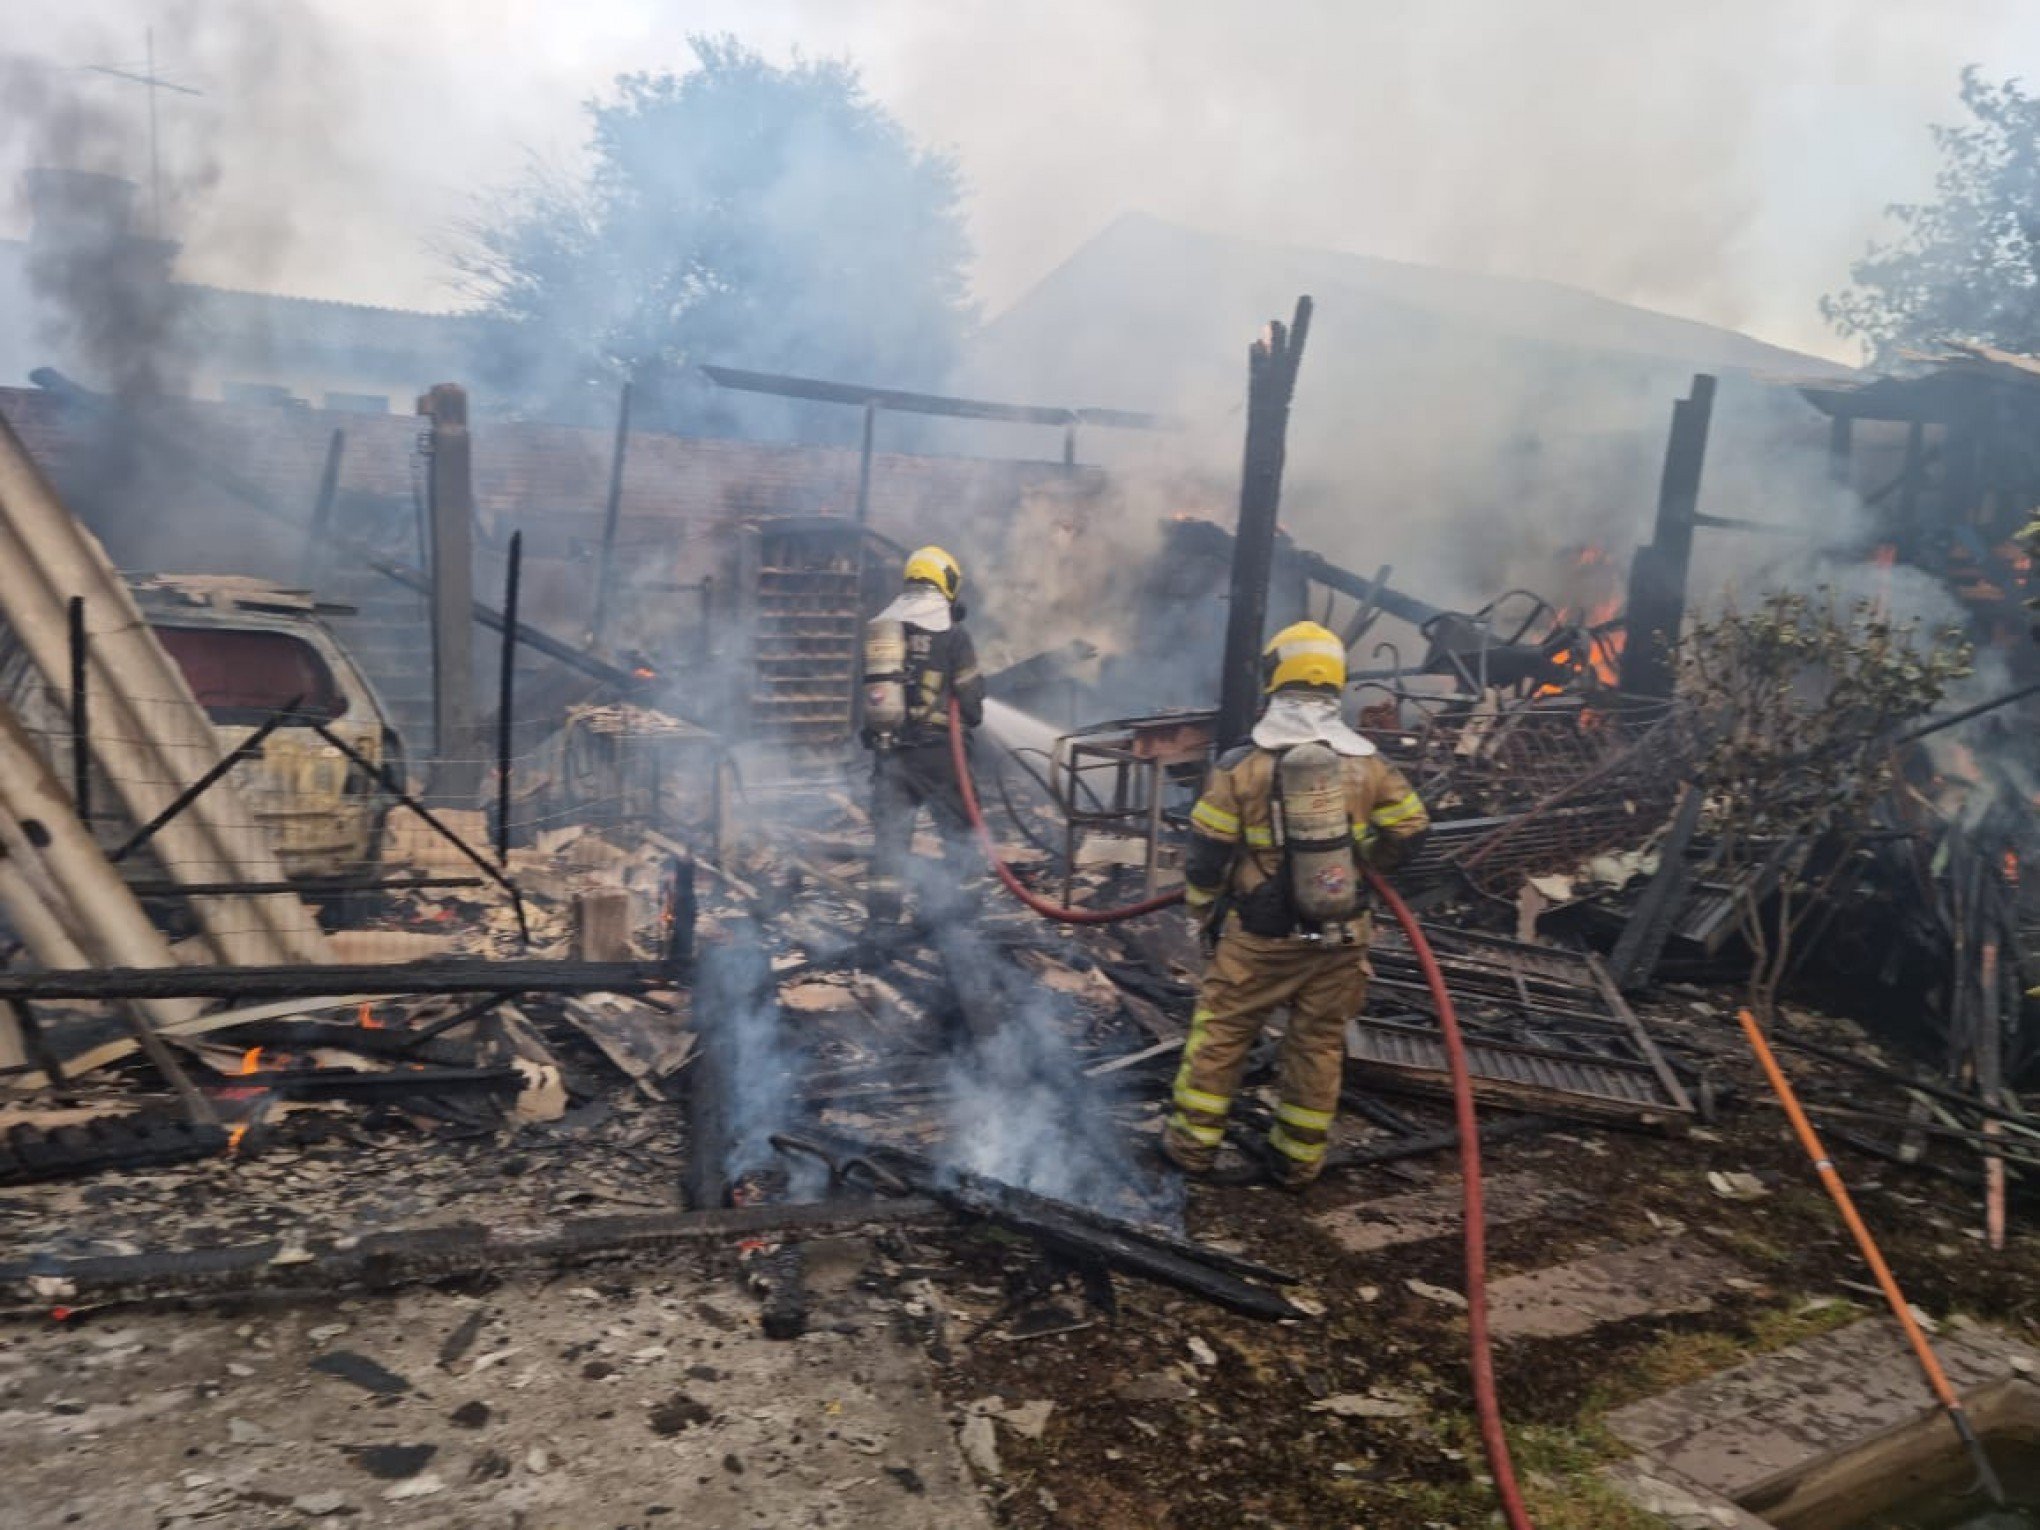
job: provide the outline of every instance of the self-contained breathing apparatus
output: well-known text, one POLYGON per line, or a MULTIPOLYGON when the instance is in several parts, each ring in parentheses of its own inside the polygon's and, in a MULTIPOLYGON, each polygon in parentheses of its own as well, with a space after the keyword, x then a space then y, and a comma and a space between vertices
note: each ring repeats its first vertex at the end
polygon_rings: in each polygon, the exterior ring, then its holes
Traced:
POLYGON ((881 619, 868 623, 864 654, 864 727, 880 747, 890 747, 895 735, 906 723, 908 714, 907 681, 908 645, 903 621, 881 619))
POLYGON ((1355 923, 1365 907, 1353 827, 1348 809, 1342 757, 1324 743, 1295 744, 1277 753, 1269 799, 1271 842, 1281 857, 1277 869, 1249 892, 1219 897, 1203 930, 1207 948, 1215 944, 1228 912, 1236 912, 1244 932, 1258 937, 1352 944, 1361 937, 1355 923))

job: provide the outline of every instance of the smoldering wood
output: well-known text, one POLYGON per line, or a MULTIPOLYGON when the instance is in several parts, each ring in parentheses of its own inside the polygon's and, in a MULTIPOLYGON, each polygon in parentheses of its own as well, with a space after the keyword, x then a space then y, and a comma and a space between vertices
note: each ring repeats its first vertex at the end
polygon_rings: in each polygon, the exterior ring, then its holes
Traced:
POLYGON ((774 1027, 778 1022, 775 975, 754 935, 740 930, 727 942, 704 952, 693 994, 697 1051, 687 1088, 689 1142, 682 1183, 689 1204, 701 1210, 728 1204, 731 1191, 729 1161, 734 1142, 733 1102, 739 1087, 738 1029, 753 1014, 774 1027))
POLYGON ((514 1095, 524 1086, 524 1075, 515 1068, 478 1068, 427 1066, 378 1071, 332 1068, 268 1071, 239 1076, 232 1081, 237 1085, 257 1088, 287 1100, 386 1103, 430 1096, 514 1095))
POLYGON ((932 1224, 946 1219, 944 1209, 925 1197, 891 1199, 841 1198, 816 1204, 781 1204, 555 1221, 533 1229, 467 1223, 391 1232, 63 1260, 44 1258, 0 1262, 0 1302, 13 1312, 42 1313, 55 1303, 95 1305, 269 1292, 320 1295, 355 1287, 381 1291, 450 1277, 666 1255, 694 1244, 768 1235, 837 1232, 865 1226, 932 1224))
POLYGON ((1296 1318, 1304 1315, 1271 1286, 1295 1284, 1295 1278, 1248 1260, 1024 1190, 969 1171, 939 1168, 922 1155, 838 1133, 810 1129, 786 1136, 792 1145, 835 1164, 864 1163, 912 1193, 924 1195, 965 1215, 1027 1235, 1053 1251, 1076 1260, 1100 1262, 1116 1270, 1156 1280, 1248 1315, 1268 1319, 1296 1318))
MULTIPOLYGON (((465 1043, 441 1041, 433 1034, 390 1026, 365 1026, 335 1022, 293 1019, 270 1019, 250 1022, 235 1028, 235 1040, 246 1044, 297 1052, 319 1049, 352 1052, 366 1057, 419 1062, 449 1067, 469 1066, 473 1061, 473 1048, 465 1043)), ((464 1012, 448 1018, 455 1019, 474 1018, 464 1012)))

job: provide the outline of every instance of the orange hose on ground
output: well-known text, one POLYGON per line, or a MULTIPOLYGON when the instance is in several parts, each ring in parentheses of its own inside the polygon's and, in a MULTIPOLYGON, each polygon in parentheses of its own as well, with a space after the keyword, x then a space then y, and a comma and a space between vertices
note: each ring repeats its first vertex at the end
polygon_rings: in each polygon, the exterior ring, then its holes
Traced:
POLYGON ((1738 1013, 1743 1032, 1786 1113, 1802 1147, 1835 1204, 1909 1342, 1931 1388, 1978 1467, 1981 1483, 1996 1504, 2006 1500, 1960 1402, 1926 1337, 1816 1131, 1805 1114, 1752 1012, 1745 1007, 1738 1013))
MULTIPOLYGON (((1503 1427, 1493 1367, 1486 1301, 1484 1215, 1477 1120, 1469 1071, 1455 1009, 1436 958, 1413 913, 1383 877, 1368 869, 1367 880, 1402 927, 1418 959, 1438 1013, 1451 1070, 1462 1169, 1471 1373, 1482 1444, 1510 1530, 1535 1530, 1516 1481, 1503 1427)), ((952 697, 948 716, 952 759, 967 814, 987 860, 1008 890, 1030 909, 1050 919, 1070 924, 1101 924, 1138 917, 1182 901, 1181 890, 1136 904, 1112 910, 1076 910, 1044 900, 1027 889, 999 857, 980 808, 968 764, 958 706, 952 697)))

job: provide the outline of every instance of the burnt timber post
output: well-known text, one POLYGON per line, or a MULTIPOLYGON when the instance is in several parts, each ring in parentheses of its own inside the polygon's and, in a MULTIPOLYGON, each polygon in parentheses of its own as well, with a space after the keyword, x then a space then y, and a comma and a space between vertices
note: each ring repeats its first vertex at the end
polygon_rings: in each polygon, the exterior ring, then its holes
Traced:
POLYGON ((420 401, 419 411, 430 419, 427 505, 430 525, 430 607, 434 719, 434 763, 428 790, 442 804, 472 807, 481 784, 482 768, 476 724, 472 638, 473 600, 472 547, 473 526, 472 455, 465 390, 454 384, 439 384, 420 401))
POLYGON ((1675 402, 1651 544, 1638 549, 1632 562, 1626 620, 1628 638, 1622 658, 1619 689, 1631 696, 1668 701, 1675 687, 1672 648, 1682 628, 1701 480, 1716 385, 1713 375, 1695 374, 1690 396, 1675 402))
POLYGON ((1236 531, 1216 733, 1219 748, 1229 748, 1249 731, 1258 709, 1260 651, 1263 641, 1290 407, 1312 312, 1312 298, 1302 296, 1290 327, 1274 320, 1249 351, 1249 389, 1239 517, 1236 531))

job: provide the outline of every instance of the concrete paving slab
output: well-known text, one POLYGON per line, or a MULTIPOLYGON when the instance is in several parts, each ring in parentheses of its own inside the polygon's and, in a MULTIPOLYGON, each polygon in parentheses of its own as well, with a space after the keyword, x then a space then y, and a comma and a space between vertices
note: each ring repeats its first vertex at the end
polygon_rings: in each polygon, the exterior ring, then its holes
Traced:
POLYGON ((813 1331, 793 1342, 764 1339, 753 1302, 730 1283, 691 1275, 596 1274, 510 1283, 479 1299, 425 1291, 279 1310, 111 1313, 77 1325, 0 1326, 0 1476, 8 1485, 7 1525, 113 1530, 147 1526, 243 1530, 349 1524, 388 1530, 453 1530, 511 1524, 578 1530, 669 1524, 699 1530, 885 1525, 891 1530, 988 1530, 991 1524, 920 1350, 891 1336, 892 1310, 842 1277, 860 1253, 855 1244, 818 1256, 813 1331), (403 1385, 380 1394, 310 1364, 339 1350, 364 1357, 403 1385), (469 1347, 445 1366, 441 1348, 463 1333, 469 1347))
POLYGON ((1572 1261, 1505 1278, 1489 1286, 1490 1314, 1494 1333, 1500 1340, 1573 1336, 1610 1322, 1645 1316, 1705 1311, 1730 1280, 1746 1277, 1747 1271, 1732 1261, 1680 1239, 1668 1239, 1572 1261))
MULTIPOLYGON (((1932 1416, 1937 1409, 1903 1336, 1891 1320, 1877 1316, 1609 1414, 1607 1426, 1619 1439, 1684 1478, 1727 1499, 1744 1499, 1829 1457, 1932 1416)), ((1965 1394, 2040 1368, 2040 1352, 1988 1330, 1942 1334, 1934 1344, 1952 1384, 1965 1394)))
MULTIPOLYGON (((1459 1236, 1462 1225, 1461 1187, 1457 1176, 1441 1176, 1439 1183, 1415 1191, 1341 1207, 1313 1219, 1349 1251, 1364 1253, 1444 1236, 1459 1236)), ((1486 1218, 1489 1228, 1560 1214, 1587 1203, 1584 1196, 1533 1173, 1495 1175, 1484 1182, 1486 1218)))

